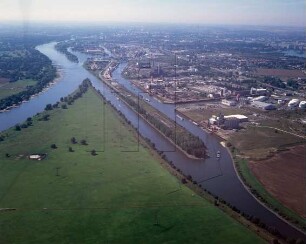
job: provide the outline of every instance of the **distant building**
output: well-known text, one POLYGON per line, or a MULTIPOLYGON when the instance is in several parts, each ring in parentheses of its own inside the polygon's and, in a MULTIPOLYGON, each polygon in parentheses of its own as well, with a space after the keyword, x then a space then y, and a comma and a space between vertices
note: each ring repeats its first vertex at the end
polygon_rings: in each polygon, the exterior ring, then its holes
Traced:
POLYGON ((260 88, 258 89, 252 87, 250 91, 251 96, 252 95, 256 95, 260 96, 267 95, 268 92, 267 89, 260 88))
POLYGON ((252 99, 254 101, 258 101, 262 102, 268 99, 267 98, 266 96, 259 96, 252 99))
POLYGON ((151 63, 149 62, 138 62, 136 65, 140 68, 151 68, 151 63))
POLYGON ((251 105, 254 107, 265 110, 273 110, 277 108, 272 104, 267 103, 259 101, 253 101, 251 105))
POLYGON ((238 119, 234 117, 230 117, 226 119, 225 118, 223 126, 227 129, 238 129, 239 127, 239 123, 240 123, 239 119, 238 119))
POLYGON ((146 84, 145 87, 145 89, 149 90, 152 89, 164 89, 164 86, 161 84, 149 83, 151 84, 146 84))
POLYGON ((223 105, 231 106, 235 106, 237 103, 236 101, 223 99, 221 102, 223 105))
POLYGON ((224 116, 225 119, 228 119, 235 118, 239 120, 239 122, 247 122, 248 121, 248 117, 244 115, 236 114, 238 115, 232 115, 224 116))
POLYGON ((223 116, 221 113, 219 116, 213 115, 209 120, 209 124, 214 125, 220 126, 221 128, 228 129, 238 129, 241 122, 245 122, 248 121, 248 117, 247 117, 243 115, 233 115, 223 116))
POLYGON ((46 156, 46 154, 32 154, 31 156, 30 154, 28 158, 31 160, 39 160, 37 161, 43 160, 46 156))

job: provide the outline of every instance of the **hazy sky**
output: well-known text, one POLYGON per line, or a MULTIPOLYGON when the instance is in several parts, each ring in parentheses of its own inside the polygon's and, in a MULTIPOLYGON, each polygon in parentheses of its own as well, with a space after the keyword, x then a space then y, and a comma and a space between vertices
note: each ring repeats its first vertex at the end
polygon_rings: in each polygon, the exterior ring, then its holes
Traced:
POLYGON ((111 22, 157 22, 180 23, 219 24, 275 25, 298 26, 305 26, 306 7, 305 0, 0 0, 0 21, 14 20, 43 21, 64 21, 111 22))

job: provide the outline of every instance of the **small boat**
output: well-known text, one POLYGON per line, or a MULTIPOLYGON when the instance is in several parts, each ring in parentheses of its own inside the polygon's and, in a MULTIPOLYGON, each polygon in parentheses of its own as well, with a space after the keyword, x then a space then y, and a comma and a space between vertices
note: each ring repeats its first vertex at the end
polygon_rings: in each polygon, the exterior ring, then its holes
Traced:
POLYGON ((184 118, 178 115, 177 116, 180 120, 184 120, 184 118))
POLYGON ((151 101, 147 98, 145 98, 145 101, 149 102, 151 101))

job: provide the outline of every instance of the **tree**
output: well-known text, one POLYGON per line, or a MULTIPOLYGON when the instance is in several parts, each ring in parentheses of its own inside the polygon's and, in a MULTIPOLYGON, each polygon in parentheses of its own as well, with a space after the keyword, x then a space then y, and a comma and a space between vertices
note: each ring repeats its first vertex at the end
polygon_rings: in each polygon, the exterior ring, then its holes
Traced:
POLYGON ((11 154, 7 153, 4 155, 8 158, 11 156, 9 155, 11 154))
POLYGON ((71 148, 73 147, 69 147, 68 151, 70 152, 74 152, 75 151, 71 148))
POLYGON ((66 104, 62 104, 64 105, 61 105, 62 110, 63 109, 67 109, 67 105, 66 104))
POLYGON ((83 145, 88 145, 86 140, 84 139, 83 139, 79 142, 83 145))
POLYGON ((96 156, 97 155, 96 150, 93 149, 91 152, 91 154, 92 156, 96 156))
POLYGON ((54 109, 52 107, 52 104, 47 104, 45 108, 46 111, 54 109))
POLYGON ((57 149, 57 148, 56 144, 51 144, 51 148, 53 149, 57 149))
POLYGON ((45 114, 42 119, 42 120, 47 121, 49 120, 50 115, 49 114, 45 114))
POLYGON ((15 129, 16 131, 20 131, 21 129, 20 125, 15 125, 15 129))
POLYGON ((188 181, 184 178, 181 180, 182 184, 186 184, 187 182, 188 181))
POLYGON ((21 125, 21 128, 27 128, 29 126, 25 123, 21 125))

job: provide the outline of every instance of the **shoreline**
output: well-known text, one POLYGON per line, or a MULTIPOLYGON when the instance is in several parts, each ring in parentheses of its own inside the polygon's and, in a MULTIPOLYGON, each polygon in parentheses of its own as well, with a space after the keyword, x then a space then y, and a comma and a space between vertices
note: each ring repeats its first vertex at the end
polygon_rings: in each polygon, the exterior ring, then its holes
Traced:
POLYGON ((64 74, 64 70, 60 68, 57 68, 56 71, 56 76, 52 81, 48 82, 44 88, 41 91, 30 96, 29 99, 25 100, 27 99, 22 100, 20 103, 16 104, 13 105, 6 108, 2 110, 0 110, 0 114, 1 113, 9 112, 11 109, 20 107, 22 104, 22 103, 26 103, 30 101, 33 98, 45 92, 51 88, 52 86, 56 84, 63 78, 64 74))

